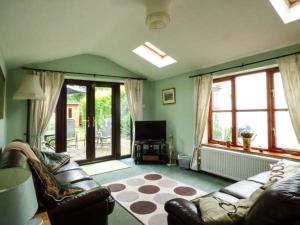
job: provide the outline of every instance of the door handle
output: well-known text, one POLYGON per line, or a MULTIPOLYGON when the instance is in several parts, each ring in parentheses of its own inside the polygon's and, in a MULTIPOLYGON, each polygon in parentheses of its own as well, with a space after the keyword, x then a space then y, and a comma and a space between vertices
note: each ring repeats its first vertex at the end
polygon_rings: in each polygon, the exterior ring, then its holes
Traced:
POLYGON ((90 117, 88 117, 86 121, 87 125, 87 127, 90 127, 90 117))

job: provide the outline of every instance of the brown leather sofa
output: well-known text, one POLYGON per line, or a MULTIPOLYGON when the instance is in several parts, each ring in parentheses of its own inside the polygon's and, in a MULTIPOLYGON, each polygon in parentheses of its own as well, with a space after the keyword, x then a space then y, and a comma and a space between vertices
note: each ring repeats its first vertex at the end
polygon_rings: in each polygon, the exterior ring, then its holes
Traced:
MULTIPOLYGON (((52 204, 47 203, 43 197, 42 193, 35 177, 33 176, 35 184, 36 193, 39 205, 39 211, 47 210, 50 220, 52 225, 108 225, 108 216, 113 210, 115 202, 113 198, 112 198, 108 189, 99 185, 81 169, 77 163, 71 160, 70 162, 62 167, 54 174, 57 180, 62 183, 66 183, 68 182, 87 190, 71 198, 69 198, 58 203, 52 204)), ((30 169, 26 158, 20 151, 14 150, 10 150, 0 155, 0 168, 8 168, 17 167, 26 169, 30 169)))
MULTIPOLYGON (((300 225, 300 173, 298 173, 289 178, 281 180, 274 184, 262 194, 251 208, 244 220, 243 225, 300 225)), ((198 208, 194 202, 179 198, 168 201, 165 205, 165 208, 168 213, 168 225, 205 225, 201 218, 201 214, 198 208)), ((233 203, 241 199, 247 198, 257 189, 268 181, 269 175, 270 172, 265 172, 230 185, 221 189, 220 191, 210 194, 219 198, 227 202, 233 203)))

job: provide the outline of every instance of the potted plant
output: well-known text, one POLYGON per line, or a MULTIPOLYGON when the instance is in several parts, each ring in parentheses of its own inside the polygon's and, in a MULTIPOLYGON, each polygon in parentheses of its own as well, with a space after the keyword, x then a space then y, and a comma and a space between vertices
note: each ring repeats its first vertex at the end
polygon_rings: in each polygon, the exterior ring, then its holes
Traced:
POLYGON ((245 130, 247 131, 242 131, 240 134, 240 135, 243 139, 243 148, 244 150, 249 151, 251 148, 252 137, 254 136, 254 132, 253 131, 249 131, 245 130))

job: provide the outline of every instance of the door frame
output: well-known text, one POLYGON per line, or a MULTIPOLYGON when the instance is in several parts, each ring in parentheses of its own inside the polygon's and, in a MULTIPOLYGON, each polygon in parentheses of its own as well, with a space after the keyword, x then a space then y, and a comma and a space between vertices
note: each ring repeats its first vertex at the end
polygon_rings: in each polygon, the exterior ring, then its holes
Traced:
POLYGON ((121 149, 120 142, 121 144, 120 129, 120 87, 123 83, 108 82, 96 81, 76 80, 72 79, 66 79, 62 87, 59 99, 57 103, 56 112, 56 139, 55 146, 56 152, 67 152, 67 142, 66 140, 67 136, 66 132, 67 126, 67 85, 79 85, 87 87, 86 99, 87 103, 86 114, 87 118, 86 118, 86 159, 77 161, 78 163, 82 164, 86 164, 91 163, 97 161, 103 161, 121 158, 121 149), (95 114, 95 94, 94 87, 107 87, 111 88, 112 92, 112 129, 111 146, 112 154, 108 156, 97 158, 95 156, 95 129, 94 125, 92 121, 95 114), (88 123, 93 125, 88 128, 88 123))

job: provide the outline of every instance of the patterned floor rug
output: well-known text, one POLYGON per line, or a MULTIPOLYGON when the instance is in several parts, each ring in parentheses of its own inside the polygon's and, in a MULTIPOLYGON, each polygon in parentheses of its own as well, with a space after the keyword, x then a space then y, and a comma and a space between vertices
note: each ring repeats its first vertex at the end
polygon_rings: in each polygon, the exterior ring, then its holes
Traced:
POLYGON ((167 225, 167 214, 164 209, 164 204, 169 200, 176 198, 183 198, 188 200, 192 200, 206 194, 206 192, 197 189, 190 186, 169 178, 163 175, 153 172, 129 178, 106 184, 111 191, 112 195, 115 199, 120 204, 140 221, 146 225, 167 225))

